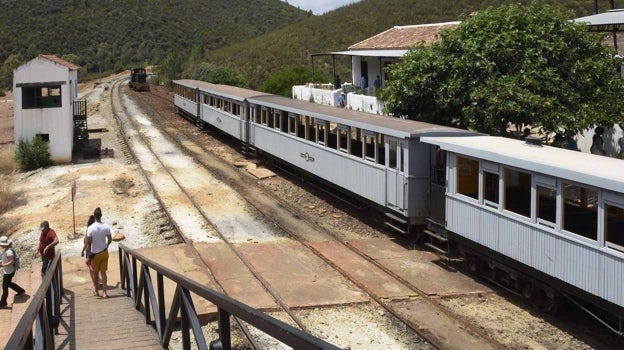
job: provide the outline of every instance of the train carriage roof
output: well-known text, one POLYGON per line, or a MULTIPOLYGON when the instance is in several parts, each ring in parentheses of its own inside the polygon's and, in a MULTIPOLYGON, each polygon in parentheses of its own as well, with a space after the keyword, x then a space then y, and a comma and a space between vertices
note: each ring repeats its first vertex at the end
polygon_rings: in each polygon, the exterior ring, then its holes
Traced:
POLYGON ((188 87, 193 88, 199 88, 201 91, 212 92, 231 99, 241 101, 251 97, 258 96, 267 95, 266 93, 238 87, 226 85, 216 84, 211 83, 197 80, 185 79, 180 80, 175 80, 174 83, 188 87))
POLYGON ((440 137, 423 137, 420 141, 440 146, 444 150, 472 157, 519 168, 534 172, 570 180, 622 193, 624 189, 624 183, 622 175, 624 171, 624 161, 619 159, 601 156, 549 146, 530 145, 523 141, 509 138, 486 136, 477 136, 468 138, 440 137))
POLYGON ((453 135, 479 135, 476 133, 461 129, 393 117, 378 115, 344 108, 322 105, 310 102, 298 100, 276 95, 263 95, 249 98, 250 103, 254 103, 295 113, 305 115, 324 120, 352 126, 393 136, 404 138, 409 137, 453 135))

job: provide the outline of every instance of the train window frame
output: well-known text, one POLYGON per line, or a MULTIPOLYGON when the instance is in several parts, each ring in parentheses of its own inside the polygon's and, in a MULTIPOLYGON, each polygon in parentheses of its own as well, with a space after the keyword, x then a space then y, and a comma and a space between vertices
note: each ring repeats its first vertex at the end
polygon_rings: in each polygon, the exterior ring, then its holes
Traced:
POLYGON ((479 182, 480 186, 479 190, 481 203, 486 206, 494 209, 499 210, 501 206, 501 198, 502 186, 501 181, 500 170, 500 166, 499 164, 486 161, 481 161, 480 179, 479 182), (490 174, 496 177, 496 184, 494 187, 495 191, 496 201, 489 199, 488 192, 488 178, 486 174, 490 174))
POLYGON ((289 134, 296 137, 297 135, 297 121, 298 115, 294 113, 289 113, 288 116, 288 134, 289 134))
POLYGON ((456 153, 453 166, 454 168, 454 185, 453 192, 458 195, 475 202, 479 202, 479 196, 480 164, 479 160, 471 157, 456 153), (466 192, 462 192, 463 184, 467 184, 475 188, 474 194, 466 192), (467 167, 466 164, 461 164, 463 159, 473 164, 476 163, 476 166, 467 167), (468 176, 475 178, 468 183, 463 179, 468 179, 468 176))
MULTIPOLYGON (((517 168, 507 166, 503 166, 502 171, 502 210, 505 212, 526 220, 532 220, 533 204, 534 203, 533 196, 533 184, 534 174, 530 172, 517 168), (515 207, 517 201, 510 201, 509 199, 512 189, 510 180, 511 172, 518 173, 521 177, 523 173, 529 176, 528 182, 528 186, 525 185, 524 191, 515 191, 521 194, 524 192, 528 192, 528 200, 524 199, 528 202, 528 208, 515 207), (526 211, 527 212, 521 212, 520 208, 526 211)), ((519 176, 518 180, 522 180, 519 176)), ((518 188, 522 187, 522 183, 518 188)))
POLYGON ((540 225, 556 230, 559 226, 560 209, 561 205, 560 198, 560 190, 557 178, 538 174, 534 174, 533 178, 534 182, 533 186, 534 196, 533 194, 532 217, 534 218, 534 222, 540 225), (542 188, 546 191, 554 192, 554 220, 550 221, 546 218, 540 217, 540 208, 542 208, 540 198, 540 188, 542 188))
POLYGON ((367 130, 362 130, 362 139, 361 137, 363 148, 363 159, 368 160, 366 161, 376 162, 377 156, 377 137, 375 132, 367 130), (372 141, 370 143, 367 141, 372 141))
POLYGON ((281 110, 277 109, 274 112, 274 129, 278 130, 278 131, 282 130, 282 116, 283 112, 281 110))
MULTIPOLYGON (((561 219, 560 231, 563 233, 594 245, 598 245, 602 235, 601 226, 602 226, 601 221, 603 220, 601 208, 603 206, 601 198, 602 197, 600 189, 596 187, 566 179, 561 179, 560 196, 561 197, 560 204, 560 221, 561 219), (596 196, 595 206, 596 210, 594 216, 596 220, 595 231, 595 238, 592 238, 582 233, 573 231, 566 227, 566 216, 567 212, 566 199, 566 184, 573 186, 582 187, 595 192, 596 196)), ((578 215, 570 215, 576 218, 578 215)), ((584 223, 588 221, 583 220, 584 223)))
POLYGON ((337 147, 339 151, 345 153, 350 154, 351 145, 350 126, 342 124, 338 124, 338 138, 337 147), (343 142, 345 143, 346 147, 345 149, 343 146, 343 142))
POLYGON ((387 140, 388 145, 387 150, 388 153, 387 158, 386 166, 390 169, 400 171, 398 162, 399 160, 399 139, 392 137, 388 137, 387 140))
POLYGON ((268 120, 269 112, 268 108, 263 106, 260 110, 260 124, 264 126, 268 126, 268 120))
POLYGON ((327 145, 327 137, 328 125, 328 121, 323 120, 321 119, 315 118, 314 120, 314 124, 316 143, 325 146, 327 145))
MULTIPOLYGON (((601 216, 602 222, 601 230, 602 244, 603 245, 608 248, 619 252, 624 253, 624 230, 615 230, 623 235, 622 239, 621 244, 616 243, 608 241, 609 225, 609 206, 616 207, 622 210, 622 215, 624 215, 624 196, 620 194, 613 193, 607 192, 603 192, 603 202, 601 206, 603 212, 601 216)), ((624 221, 624 217, 622 220, 624 221)))

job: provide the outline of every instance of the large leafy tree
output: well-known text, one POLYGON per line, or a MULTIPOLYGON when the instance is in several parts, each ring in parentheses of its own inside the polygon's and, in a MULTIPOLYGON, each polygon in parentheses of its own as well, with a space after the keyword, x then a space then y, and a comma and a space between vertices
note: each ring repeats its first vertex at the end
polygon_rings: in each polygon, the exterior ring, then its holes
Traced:
POLYGON ((529 124, 548 132, 574 131, 578 132, 594 125, 610 125, 624 120, 624 101, 621 97, 624 87, 619 71, 622 60, 604 41, 603 37, 588 32, 585 25, 572 22, 558 10, 534 1, 529 6, 513 5, 490 8, 464 20, 456 29, 442 33, 440 41, 428 47, 417 46, 389 71, 391 79, 382 96, 390 113, 412 119, 470 129, 491 134, 505 135, 509 124, 529 124))

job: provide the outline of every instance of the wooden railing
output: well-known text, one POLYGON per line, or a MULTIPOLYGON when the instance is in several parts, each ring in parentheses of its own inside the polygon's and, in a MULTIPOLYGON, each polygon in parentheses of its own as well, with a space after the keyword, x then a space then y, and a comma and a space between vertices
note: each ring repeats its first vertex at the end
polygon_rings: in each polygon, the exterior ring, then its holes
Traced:
POLYGON ((183 349, 191 349, 191 330, 198 349, 231 349, 230 315, 246 322, 257 329, 287 345, 295 349, 339 349, 338 347, 317 338, 216 291, 209 289, 204 285, 179 274, 146 257, 139 252, 119 244, 119 256, 121 288, 126 290, 126 295, 132 298, 136 309, 143 313, 146 323, 153 325, 163 348, 167 348, 173 331, 179 319, 182 335, 183 349), (213 340, 208 344, 204 337, 192 298, 191 293, 214 304, 218 308, 219 339, 213 340), (164 281, 165 277, 176 285, 169 313, 166 315, 165 304, 164 281), (151 275, 155 273, 155 281, 151 275))
POLYGON ((61 254, 59 251, 52 261, 40 285, 7 343, 5 349, 55 349, 55 343, 54 337, 58 332, 58 324, 60 320, 60 305, 62 301, 63 289, 61 254))

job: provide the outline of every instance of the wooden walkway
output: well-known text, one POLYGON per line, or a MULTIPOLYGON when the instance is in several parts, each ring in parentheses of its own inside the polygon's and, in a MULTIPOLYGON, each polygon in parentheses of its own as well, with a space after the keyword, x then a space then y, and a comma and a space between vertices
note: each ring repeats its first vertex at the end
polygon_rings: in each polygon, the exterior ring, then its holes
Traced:
MULTIPOLYGON (((55 337, 56 349, 87 349, 91 350, 104 349, 162 349, 158 342, 158 338, 153 328, 147 325, 141 313, 135 310, 130 299, 125 296, 125 292, 119 288, 119 272, 117 254, 111 254, 109 262, 108 283, 108 290, 109 298, 105 299, 93 296, 88 271, 84 263, 84 258, 63 258, 63 277, 65 294, 61 306, 61 322, 58 330, 59 334, 55 337)), ((0 324, 4 325, 0 333, 0 347, 4 348, 9 336, 14 329, 40 282, 39 264, 35 263, 32 274, 26 269, 18 271, 17 282, 27 290, 27 296, 13 299, 14 292, 10 291, 9 304, 14 303, 11 309, 0 309, 0 324)))

